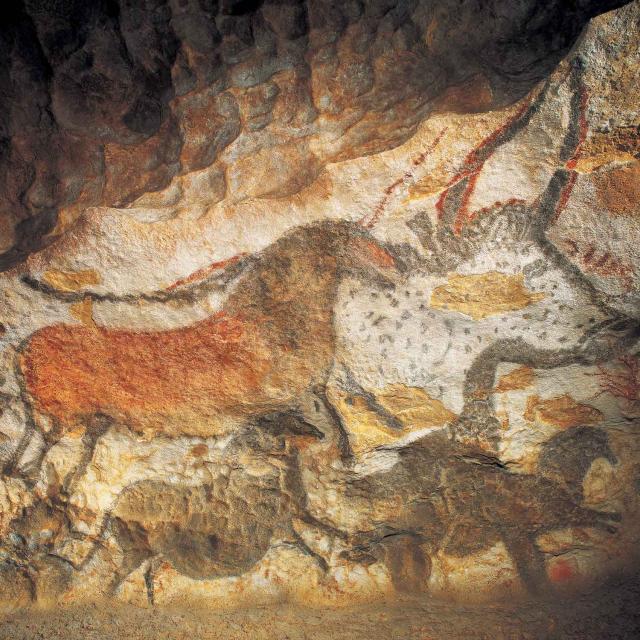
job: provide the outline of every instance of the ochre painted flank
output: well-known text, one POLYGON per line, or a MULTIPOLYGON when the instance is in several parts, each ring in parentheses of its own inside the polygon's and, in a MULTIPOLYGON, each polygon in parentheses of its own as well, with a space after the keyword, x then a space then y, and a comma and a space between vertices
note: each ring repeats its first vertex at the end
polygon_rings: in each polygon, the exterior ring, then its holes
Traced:
POLYGON ((510 372, 500 377, 499 381, 495 388, 495 392, 500 393, 509 391, 526 389, 533 384, 535 376, 534 370, 530 367, 525 365, 517 368, 510 372))
POLYGON ((44 273, 42 278, 45 283, 57 290, 70 292, 77 291, 88 285, 96 285, 101 283, 101 278, 99 273, 93 269, 76 271, 65 271, 54 269, 50 269, 44 273))

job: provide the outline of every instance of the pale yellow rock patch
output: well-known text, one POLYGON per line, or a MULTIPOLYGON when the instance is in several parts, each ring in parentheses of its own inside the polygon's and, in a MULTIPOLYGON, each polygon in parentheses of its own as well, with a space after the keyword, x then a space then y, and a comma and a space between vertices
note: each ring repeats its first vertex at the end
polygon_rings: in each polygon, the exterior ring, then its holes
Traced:
POLYGON ((424 428, 432 426, 441 426, 450 422, 457 417, 455 413, 451 412, 441 401, 433 398, 421 388, 407 386, 403 384, 389 384, 376 397, 379 403, 388 411, 394 415, 408 428, 424 428))
POLYGON ((441 427, 458 417, 440 401, 433 398, 421 388, 408 386, 403 384, 391 384, 373 394, 382 407, 397 418, 403 426, 402 430, 391 428, 385 423, 384 418, 376 413, 361 396, 348 394, 338 389, 331 389, 329 394, 332 402, 342 417, 350 436, 352 449, 356 454, 371 450, 379 446, 392 443, 414 431, 431 427, 441 427))
POLYGON ((76 271, 66 271, 55 269, 50 269, 45 272, 43 276, 43 281, 47 284, 56 289, 62 291, 79 291, 83 286, 100 284, 101 280, 100 274, 96 270, 92 269, 76 271))
POLYGON ((577 160, 575 168, 576 172, 584 174, 593 172, 610 164, 621 164, 632 163, 636 160, 632 154, 624 151, 613 150, 608 152, 599 153, 581 158, 577 160))
POLYGON ((615 471, 611 463, 602 457, 594 460, 583 481, 583 488, 585 503, 597 505, 611 498, 620 487, 616 487, 615 476, 615 471))
POLYGON ((450 274, 447 283, 436 288, 432 293, 430 303, 432 307, 451 310, 466 314, 475 320, 479 320, 489 316, 522 309, 541 300, 546 296, 542 293, 531 292, 525 287, 523 274, 510 275, 494 271, 484 273, 467 275, 450 274))
POLYGON ((402 204, 406 205, 415 200, 421 200, 435 195, 439 193, 446 187, 449 177, 443 170, 438 172, 426 175, 410 186, 408 190, 407 197, 403 200, 402 204))
POLYGON ((499 381, 495 388, 495 393, 503 393, 508 391, 521 390, 530 387, 533 383, 535 376, 533 369, 530 367, 525 365, 517 368, 510 372, 500 377, 499 381))
POLYGON ((85 326, 96 326, 93 317, 93 306, 91 298, 85 297, 82 301, 71 305, 69 309, 72 316, 81 321, 85 326))

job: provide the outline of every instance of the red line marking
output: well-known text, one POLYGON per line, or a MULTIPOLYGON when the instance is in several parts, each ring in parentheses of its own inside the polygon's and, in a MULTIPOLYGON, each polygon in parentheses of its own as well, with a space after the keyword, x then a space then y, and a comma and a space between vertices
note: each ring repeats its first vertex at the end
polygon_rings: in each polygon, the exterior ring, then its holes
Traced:
POLYGON ((571 173, 569 180, 563 189, 557 205, 554 212, 552 223, 555 223, 566 207, 567 205, 577 180, 577 173, 575 169, 581 154, 583 144, 587 136, 588 130, 588 123, 586 117, 586 113, 588 105, 589 94, 583 85, 580 89, 579 137, 578 143, 572 157, 566 162, 565 166, 571 173))
POLYGON ((566 163, 566 168, 573 170, 576 166, 581 153, 582 147, 586 139, 588 131, 588 123, 586 117, 586 113, 588 105, 589 94, 583 85, 580 89, 580 102, 579 125, 579 140, 572 158, 566 163))
POLYGON ((561 241, 567 248, 567 252, 570 257, 574 257, 579 251, 578 244, 574 240, 570 239, 565 239, 561 241))
POLYGON ((607 251, 600 257, 596 257, 596 246, 592 243, 580 243, 572 239, 562 239, 562 244, 566 249, 567 255, 575 260, 588 273, 593 273, 605 277, 612 277, 619 278, 626 290, 630 290, 633 286, 634 276, 634 268, 629 264, 625 263, 617 257, 612 255, 607 251))
POLYGON ((384 213, 393 192, 399 187, 404 185, 414 178, 416 168, 423 164, 439 143, 448 127, 444 127, 440 132, 428 148, 417 156, 411 161, 411 165, 414 169, 410 169, 404 172, 402 176, 386 187, 383 191, 384 195, 375 207, 371 215, 367 214, 360 219, 358 223, 368 228, 372 228, 377 224, 384 213))
POLYGON ((190 283, 203 279, 214 271, 224 268, 239 261, 247 253, 242 253, 225 260, 216 262, 215 262, 190 274, 190 275, 178 280, 166 288, 166 291, 171 291, 190 283))
POLYGON ((596 375, 600 378, 600 385, 604 393, 607 392, 632 407, 640 402, 640 361, 634 356, 630 354, 624 354, 617 359, 618 369, 608 369, 602 365, 597 366, 599 371, 596 375))
POLYGON ((595 254, 596 248, 595 250, 595 245, 591 244, 590 244, 588 248, 583 257, 583 261, 585 265, 589 265, 591 261, 595 254))
POLYGON ((479 177, 481 168, 478 168, 470 175, 462 198, 460 207, 457 213, 455 223, 454 221, 453 230, 455 235, 460 235, 463 226, 467 222, 476 214, 474 213, 469 213, 468 208, 471 197, 475 189, 477 181, 479 177))
POLYGON ((572 193, 575 183, 577 179, 577 172, 572 171, 567 184, 563 189, 557 205, 555 211, 552 222, 554 222, 558 219, 562 212, 565 208, 572 193))
POLYGON ((396 181, 387 187, 384 191, 385 194, 390 195, 396 187, 402 184, 403 180, 401 179, 397 179, 396 181))
POLYGON ((454 235, 459 235, 465 222, 473 218, 477 214, 468 212, 468 206, 480 173, 486 162, 493 154, 496 149, 489 150, 485 158, 480 158, 481 151, 496 141, 498 137, 523 116, 531 105, 533 97, 529 97, 517 112, 485 138, 467 154, 461 168, 449 181, 437 201, 436 208, 439 220, 444 216, 444 203, 452 187, 464 179, 469 177, 469 182, 465 189, 460 207, 456 215, 456 219, 454 223, 454 235))

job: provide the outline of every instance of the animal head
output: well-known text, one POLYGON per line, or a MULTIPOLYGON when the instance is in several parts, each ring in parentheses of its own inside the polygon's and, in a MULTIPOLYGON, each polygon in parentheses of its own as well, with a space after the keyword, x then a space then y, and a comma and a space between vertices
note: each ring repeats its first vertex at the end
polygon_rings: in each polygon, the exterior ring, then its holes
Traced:
POLYGON ((597 459, 604 459, 614 466, 618 464, 618 459, 611 448, 607 431, 598 427, 578 426, 556 434, 543 444, 538 459, 538 473, 557 482, 573 495, 581 499, 583 494, 583 481, 593 462, 597 459))
POLYGON ((301 291, 313 295, 306 285, 311 281, 322 281, 328 284, 334 284, 334 276, 348 276, 390 287, 401 281, 407 268, 404 258, 400 258, 396 251, 375 238, 359 224, 347 221, 325 220, 295 228, 268 247, 257 256, 258 271, 270 291, 279 291, 279 295, 284 296, 288 287, 295 285, 296 295, 301 291))
POLYGON ((304 444, 318 440, 322 440, 326 437, 322 431, 305 419, 303 415, 296 410, 290 410, 285 412, 279 412, 267 414, 261 417, 258 421, 257 429, 249 432, 254 434, 257 433, 263 436, 267 435, 273 438, 284 438, 289 440, 295 445, 304 444))
POLYGON ((401 281, 407 269, 406 263, 397 253, 395 249, 384 244, 359 225, 351 223, 337 223, 335 230, 334 250, 341 273, 362 280, 375 282, 380 285, 388 287, 393 287, 401 281))

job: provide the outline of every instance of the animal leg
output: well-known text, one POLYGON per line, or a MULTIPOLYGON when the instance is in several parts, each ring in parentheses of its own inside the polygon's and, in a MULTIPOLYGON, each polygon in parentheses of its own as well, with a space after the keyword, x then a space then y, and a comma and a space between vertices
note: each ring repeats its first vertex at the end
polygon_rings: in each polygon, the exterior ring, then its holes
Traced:
POLYGON ((41 467, 42 462, 49 448, 59 439, 60 427, 56 422, 50 421, 43 415, 37 413, 32 407, 29 401, 23 394, 22 401, 25 412, 25 428, 16 447, 10 456, 5 462, 2 469, 2 475, 20 477, 30 481, 36 476, 41 467), (20 469, 20 463, 36 432, 40 432, 45 440, 46 445, 35 460, 31 462, 28 469, 20 469))
MULTIPOLYGON (((117 590, 125 579, 153 555, 147 539, 146 532, 140 527, 134 524, 125 522, 114 517, 111 521, 111 530, 122 553, 122 561, 115 571, 111 584, 111 594, 115 594, 117 590)), ((145 572, 144 578, 148 601, 153 605, 153 568, 150 563, 145 572)))
POLYGON ((111 425, 111 421, 107 416, 101 415, 95 415, 89 422, 82 438, 83 450, 82 457, 76 469, 69 474, 65 479, 63 485, 63 492, 67 497, 71 495, 78 483, 84 475, 88 466, 92 461, 95 448, 99 439, 105 434, 111 425))
POLYGON ((152 607, 155 603, 154 578, 156 567, 156 562, 157 558, 154 557, 148 560, 147 566, 144 573, 144 579, 148 602, 152 607))
POLYGON ((531 537, 525 534, 518 535, 518 531, 512 532, 501 531, 501 537, 519 575, 524 585, 532 596, 540 597, 551 595, 550 590, 552 586, 547 576, 544 554, 540 551, 531 537))
POLYGON ((307 555, 313 558, 319 566, 323 573, 327 572, 329 568, 327 561, 319 554, 312 549, 297 532, 293 531, 291 533, 293 540, 294 544, 299 548, 307 555))
POLYGON ((396 533, 383 537, 378 543, 381 549, 381 555, 391 575, 394 586, 397 591, 408 593, 416 593, 426 590, 428 578, 431 574, 431 560, 424 552, 420 545, 421 541, 420 537, 412 533, 396 533))
POLYGON ((18 470, 18 466, 35 432, 35 427, 32 419, 28 417, 24 431, 17 446, 10 456, 5 462, 2 469, 2 475, 7 476, 23 475, 18 470))
POLYGON ((338 439, 337 443, 340 454, 340 458, 345 465, 350 466, 354 463, 354 455, 349 440, 347 431, 341 416, 329 400, 324 387, 318 385, 313 389, 313 393, 320 403, 314 403, 315 410, 319 413, 324 413, 329 424, 331 424, 338 434, 338 439))

